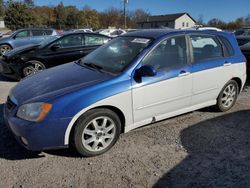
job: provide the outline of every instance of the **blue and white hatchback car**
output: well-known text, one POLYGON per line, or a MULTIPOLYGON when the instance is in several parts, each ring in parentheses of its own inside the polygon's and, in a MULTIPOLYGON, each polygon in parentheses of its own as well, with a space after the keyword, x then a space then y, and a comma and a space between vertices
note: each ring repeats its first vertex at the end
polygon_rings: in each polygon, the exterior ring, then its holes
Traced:
POLYGON ((23 80, 11 91, 4 109, 4 115, 6 123, 23 146, 31 150, 42 150, 68 147, 72 146, 81 154, 85 156, 94 156, 104 153, 114 145, 120 134, 150 123, 202 108, 215 105, 219 111, 229 110, 234 104, 245 83, 246 77, 246 61, 240 50, 233 34, 224 32, 205 31, 148 30, 129 33, 114 39, 77 62, 66 64, 40 73, 23 80))

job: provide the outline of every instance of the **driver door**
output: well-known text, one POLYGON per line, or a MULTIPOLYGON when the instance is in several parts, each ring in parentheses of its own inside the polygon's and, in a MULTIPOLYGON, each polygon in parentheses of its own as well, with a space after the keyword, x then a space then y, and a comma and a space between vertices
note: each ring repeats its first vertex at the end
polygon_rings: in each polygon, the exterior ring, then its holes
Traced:
POLYGON ((190 105, 191 99, 192 85, 192 81, 190 73, 191 68, 188 62, 186 39, 184 35, 182 36, 178 36, 172 37, 161 42, 141 61, 141 66, 148 65, 152 66, 157 70, 157 75, 152 77, 142 77, 139 81, 133 80, 132 87, 133 107, 134 119, 134 123, 145 124, 164 119, 173 114, 186 108, 190 105))

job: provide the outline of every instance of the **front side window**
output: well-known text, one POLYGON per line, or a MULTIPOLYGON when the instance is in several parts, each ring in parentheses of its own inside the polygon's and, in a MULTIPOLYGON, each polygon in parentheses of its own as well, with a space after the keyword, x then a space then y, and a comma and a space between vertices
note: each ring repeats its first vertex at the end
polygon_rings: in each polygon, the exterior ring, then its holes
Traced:
POLYGON ((100 47, 82 59, 80 64, 82 65, 96 67, 105 71, 117 74, 121 72, 132 62, 135 57, 139 54, 150 44, 151 40, 146 38, 128 37, 119 37, 112 40, 108 43, 107 44, 100 47))
POLYGON ((178 36, 167 39, 159 44, 143 59, 142 64, 143 65, 149 65, 153 66, 156 70, 168 70, 186 65, 187 63, 187 49, 185 36, 178 36))
POLYGON ((194 60, 195 62, 200 61, 211 59, 219 58, 223 57, 223 51, 222 47, 220 43, 215 37, 211 36, 206 36, 192 35, 194 36, 190 36, 193 49, 193 54, 194 60))
POLYGON ((56 42, 62 47, 60 48, 65 48, 74 47, 81 46, 83 44, 82 41, 82 35, 80 34, 76 34, 78 35, 70 35, 63 37, 58 41, 56 42))
POLYGON ((106 41, 107 43, 107 38, 102 37, 97 35, 85 35, 85 45, 101 45, 105 43, 106 41))
POLYGON ((29 36, 29 31, 25 30, 27 31, 22 31, 18 33, 17 32, 16 38, 30 37, 29 36))

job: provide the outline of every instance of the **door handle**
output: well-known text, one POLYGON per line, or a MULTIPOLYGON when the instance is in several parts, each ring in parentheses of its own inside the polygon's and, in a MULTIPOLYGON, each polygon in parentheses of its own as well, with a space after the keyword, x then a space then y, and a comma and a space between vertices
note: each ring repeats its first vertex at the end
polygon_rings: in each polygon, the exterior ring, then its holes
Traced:
POLYGON ((179 77, 188 76, 190 73, 191 72, 181 71, 179 75, 179 77))
POLYGON ((223 66, 229 66, 233 63, 230 62, 225 62, 223 66))

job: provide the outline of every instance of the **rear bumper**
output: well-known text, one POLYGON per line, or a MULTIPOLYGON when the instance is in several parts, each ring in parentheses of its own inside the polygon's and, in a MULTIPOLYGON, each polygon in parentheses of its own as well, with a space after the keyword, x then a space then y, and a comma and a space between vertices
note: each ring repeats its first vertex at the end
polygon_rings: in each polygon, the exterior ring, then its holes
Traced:
POLYGON ((21 75, 22 65, 15 64, 11 64, 7 63, 2 60, 0 60, 0 74, 6 77, 8 77, 14 79, 20 80, 22 77, 21 75))

